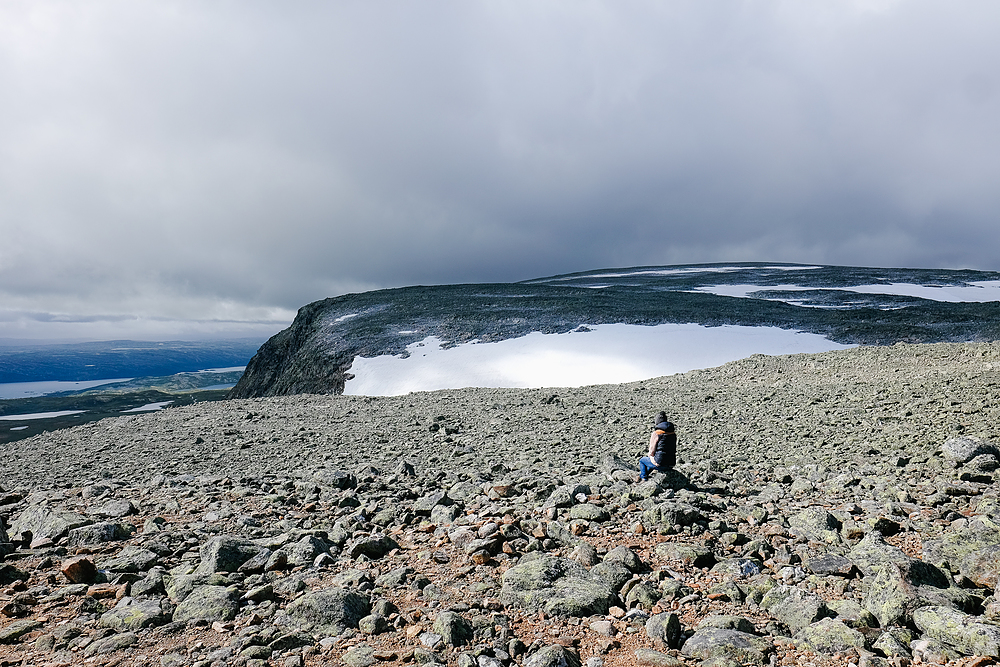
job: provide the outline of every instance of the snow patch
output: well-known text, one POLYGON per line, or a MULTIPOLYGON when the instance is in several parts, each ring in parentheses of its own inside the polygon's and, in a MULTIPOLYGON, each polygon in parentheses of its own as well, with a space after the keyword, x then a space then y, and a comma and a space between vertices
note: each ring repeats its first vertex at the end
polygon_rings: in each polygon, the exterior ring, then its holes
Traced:
POLYGON ((409 357, 385 355, 372 358, 356 357, 351 368, 355 377, 346 383, 344 394, 381 396, 466 387, 570 387, 597 384, 630 382, 719 365, 758 353, 774 355, 826 351, 846 348, 819 335, 766 327, 727 326, 709 327, 693 324, 666 324, 655 326, 605 324, 589 326, 590 330, 559 334, 532 333, 522 337, 491 343, 468 343, 442 350, 442 340, 432 336, 406 347, 409 357))

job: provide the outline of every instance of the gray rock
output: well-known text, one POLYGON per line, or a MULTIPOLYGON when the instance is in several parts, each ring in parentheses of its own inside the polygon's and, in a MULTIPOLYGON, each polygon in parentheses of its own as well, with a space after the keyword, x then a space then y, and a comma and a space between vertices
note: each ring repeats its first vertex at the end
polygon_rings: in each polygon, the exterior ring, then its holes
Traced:
POLYGON ((684 656, 704 660, 729 660, 739 664, 762 665, 766 663, 770 654, 774 651, 773 645, 766 639, 750 634, 733 630, 714 628, 704 628, 696 631, 683 645, 681 651, 684 656))
POLYGON ((173 616, 173 621, 190 623, 195 622, 211 623, 217 621, 228 621, 234 619, 239 610, 239 591, 234 587, 204 585, 195 587, 177 606, 173 616))
POLYGON ((893 563, 881 566, 873 576, 867 577, 865 591, 862 603, 878 620, 882 627, 910 623, 914 611, 921 607, 939 605, 965 608, 970 607, 973 603, 968 593, 949 586, 949 580, 941 571, 928 563, 914 559, 901 565, 893 563))
POLYGON ((114 572, 123 572, 134 573, 145 572, 157 562, 158 558, 157 554, 140 546, 132 545, 126 545, 114 556, 98 563, 99 568, 114 572))
POLYGON ((699 622, 697 629, 710 628, 729 629, 751 634, 755 634, 755 627, 748 619, 737 616, 715 614, 706 617, 699 622))
POLYGON ((87 646, 83 652, 84 656, 90 657, 98 655, 106 655, 129 647, 135 644, 139 638, 132 632, 122 632, 124 633, 115 634, 105 638, 97 640, 87 646))
POLYGON ((645 627, 647 637, 669 648, 675 649, 679 647, 681 628, 679 617, 673 613, 662 613, 651 616, 646 622, 645 627))
POLYGON ((569 519, 581 519, 589 521, 600 522, 608 521, 611 517, 610 513, 602 507, 589 503, 581 503, 571 507, 569 513, 569 519))
POLYGON ((573 652, 560 645, 551 645, 542 648, 524 660, 523 667, 580 667, 580 658, 573 652))
POLYGON ((99 622, 99 626, 111 628, 117 632, 138 630, 142 628, 159 626, 171 621, 172 605, 165 599, 136 600, 130 597, 126 597, 119 601, 114 608, 101 615, 99 622))
POLYGON ((619 561, 609 561, 600 563, 592 567, 589 572, 590 576, 603 582, 612 590, 617 591, 621 589, 624 584, 632 578, 632 572, 624 565, 619 561))
POLYGON ((438 615, 433 625, 433 631, 441 636, 443 640, 447 645, 455 647, 462 646, 471 641, 474 635, 473 626, 456 612, 445 611, 438 615))
POLYGON ((64 536, 72 529, 90 524, 92 520, 85 516, 72 512, 56 509, 41 505, 28 505, 11 524, 10 533, 16 536, 29 531, 34 539, 48 539, 55 540, 64 536))
POLYGON ((289 604, 285 612, 287 619, 283 619, 283 623, 304 631, 336 636, 348 628, 357 628, 359 620, 370 613, 370 603, 367 597, 352 591, 334 587, 320 590, 305 594, 289 604))
POLYGON ((376 660, 374 654, 374 649, 366 644, 361 643, 351 648, 342 655, 341 661, 349 667, 369 667, 375 664, 376 660))
POLYGON ((373 535, 360 538, 349 546, 348 551, 351 558, 355 559, 362 555, 374 560, 378 559, 383 557, 393 550, 399 548, 399 544, 387 535, 373 535))
POLYGON ((829 614, 826 604, 820 597, 793 586, 777 585, 765 594, 759 605, 787 626, 794 633, 808 626, 829 614))
POLYGON ((29 618, 28 619, 16 620, 1 628, 0 629, 0 645, 16 643, 23 636, 43 626, 42 622, 29 618))
POLYGON ((911 559, 897 547, 887 543, 880 532, 870 532, 848 553, 847 558, 867 577, 872 576, 881 566, 889 564, 907 565, 911 559))
POLYGON ((1000 452, 995 445, 988 441, 977 437, 964 436, 947 440, 942 447, 942 453, 945 458, 964 464, 970 461, 976 456, 984 454, 1000 455, 1000 452))
POLYGON ((790 517, 788 521, 792 534, 804 537, 812 541, 829 544, 839 544, 841 540, 839 532, 842 523, 822 507, 810 507, 790 517))
POLYGON ((840 620, 831 618, 823 618, 815 623, 800 629, 792 635, 797 647, 817 652, 830 654, 844 652, 852 648, 864 649, 866 644, 864 635, 857 630, 849 627, 840 620))
POLYGON ((236 572, 242 565, 260 552, 263 548, 241 537, 229 535, 222 535, 211 538, 200 547, 200 563, 197 571, 201 574, 206 574, 220 572, 236 572))
POLYGON ((126 523, 106 521, 68 530, 66 542, 67 546, 94 545, 115 541, 128 539, 134 531, 134 527, 126 523))
MULTIPOLYGON (((651 649, 641 648, 635 650, 634 654, 637 664, 650 667, 684 667, 685 663, 667 654, 651 649)), ((588 667, 590 663, 588 659, 588 667)))
POLYGON ((701 512, 693 506, 679 501, 669 501, 657 504, 644 512, 642 516, 644 523, 652 526, 673 527, 677 525, 688 526, 704 519, 701 512))
POLYGON ((119 518, 136 514, 138 511, 132 502, 126 499, 114 499, 87 511, 91 515, 109 518, 119 518))
POLYGON ((827 576, 832 575, 844 577, 850 577, 854 570, 854 563, 847 558, 833 554, 825 554, 808 558, 805 562, 805 568, 812 573, 821 576, 827 576))
POLYGON ((518 606, 533 611, 542 610, 552 615, 586 616, 596 614, 606 614, 610 606, 618 600, 613 589, 599 579, 591 576, 587 570, 577 563, 569 559, 546 555, 519 564, 506 571, 502 577, 501 599, 504 603, 518 606))
POLYGON ((301 539, 294 543, 285 546, 281 549, 286 555, 286 563, 288 567, 304 566, 308 566, 312 565, 317 556, 328 551, 327 545, 321 540, 311 535, 305 535, 301 539))
POLYGON ((618 546, 608 552, 604 557, 603 562, 608 563, 619 562, 634 573, 648 570, 647 566, 632 550, 625 546, 618 546))
POLYGON ((913 622, 921 631, 925 637, 942 642, 963 654, 996 657, 1000 657, 1000 626, 981 622, 978 617, 971 616, 951 608, 938 606, 928 606, 913 611, 913 622))
POLYGON ((962 559, 959 569, 961 573, 978 586, 990 589, 996 589, 1000 578, 1000 545, 993 545, 972 552, 962 559))
POLYGON ((655 547, 656 554, 662 558, 669 560, 678 561, 688 565, 700 568, 705 567, 712 567, 716 562, 716 558, 712 550, 700 544, 690 544, 683 542, 662 542, 655 547))

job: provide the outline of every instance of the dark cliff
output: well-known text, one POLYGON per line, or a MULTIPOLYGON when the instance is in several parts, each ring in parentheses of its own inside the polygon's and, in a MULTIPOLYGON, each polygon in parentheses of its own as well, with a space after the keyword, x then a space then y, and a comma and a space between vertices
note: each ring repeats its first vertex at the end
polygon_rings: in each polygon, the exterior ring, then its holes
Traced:
POLYGON ((593 272, 518 283, 421 286, 358 293, 317 301, 301 308, 291 326, 270 339, 258 351, 229 397, 243 398, 311 393, 342 394, 355 357, 407 354, 407 346, 435 335, 446 347, 472 341, 492 342, 536 332, 564 333, 583 325, 692 323, 707 326, 733 325, 778 327, 820 334, 842 344, 874 344, 981 341, 1000 340, 1000 302, 950 303, 906 296, 854 292, 850 286, 883 283, 972 285, 974 281, 998 280, 1000 274, 969 271, 918 270, 748 265, 740 269, 704 267, 650 267, 617 273, 593 272), (698 290, 718 284, 759 286, 748 298, 722 296, 698 290), (794 285, 792 293, 781 288, 794 285))

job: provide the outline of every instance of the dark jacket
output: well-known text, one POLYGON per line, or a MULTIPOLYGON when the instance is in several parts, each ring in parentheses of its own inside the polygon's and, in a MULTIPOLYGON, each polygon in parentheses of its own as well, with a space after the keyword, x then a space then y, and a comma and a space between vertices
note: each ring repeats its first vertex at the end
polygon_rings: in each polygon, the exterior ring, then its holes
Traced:
POLYGON ((677 437, 672 423, 668 422, 663 422, 656 424, 655 429, 663 432, 658 434, 658 438, 655 451, 654 460, 658 468, 673 468, 676 464, 676 449, 677 437))

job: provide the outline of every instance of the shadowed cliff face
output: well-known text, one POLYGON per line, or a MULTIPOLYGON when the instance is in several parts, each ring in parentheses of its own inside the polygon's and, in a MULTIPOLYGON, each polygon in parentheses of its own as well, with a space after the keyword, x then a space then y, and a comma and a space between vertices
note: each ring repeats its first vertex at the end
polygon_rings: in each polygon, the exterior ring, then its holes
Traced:
POLYGON ((290 327, 269 339, 251 360, 239 382, 230 392, 230 398, 242 398, 299 394, 304 393, 327 394, 342 394, 346 381, 345 374, 355 355, 350 346, 325 346, 319 322, 333 298, 307 305, 301 309, 290 327))
POLYGON ((407 346, 435 335, 448 347, 471 341, 494 342, 532 333, 566 333, 581 326, 620 323, 638 325, 677 324, 767 326, 813 333, 846 345, 983 341, 1000 340, 1000 303, 995 301, 954 303, 915 297, 854 291, 851 286, 900 284, 974 287, 976 282, 1000 280, 1000 274, 990 272, 747 265, 740 266, 653 267, 548 278, 521 283, 420 286, 351 294, 312 303, 300 309, 292 325, 263 344, 228 397, 243 398, 311 393, 342 394, 356 356, 405 355, 407 346), (746 297, 722 296, 698 290, 717 285, 756 286, 746 297))

